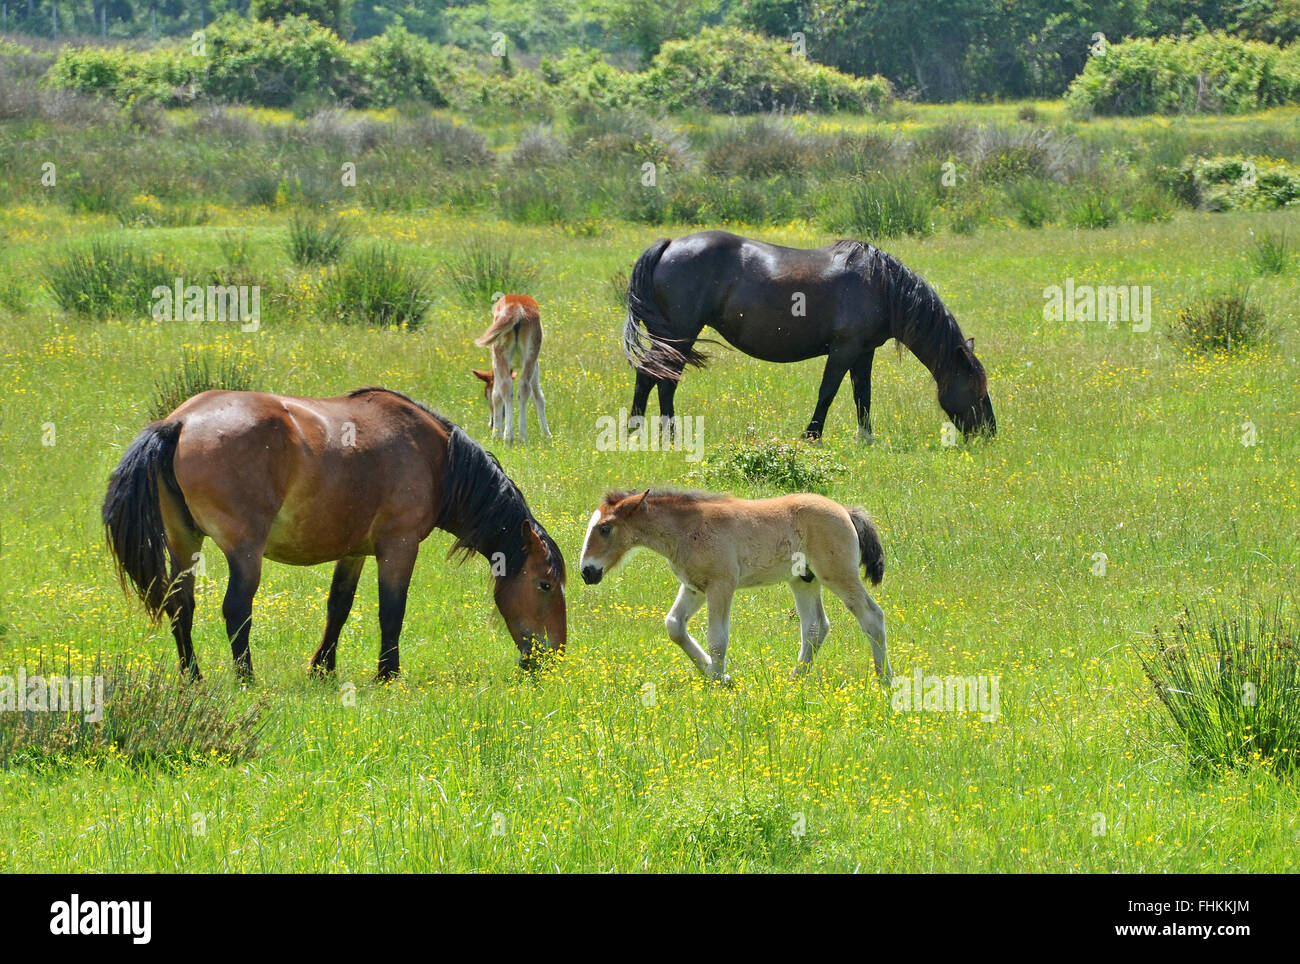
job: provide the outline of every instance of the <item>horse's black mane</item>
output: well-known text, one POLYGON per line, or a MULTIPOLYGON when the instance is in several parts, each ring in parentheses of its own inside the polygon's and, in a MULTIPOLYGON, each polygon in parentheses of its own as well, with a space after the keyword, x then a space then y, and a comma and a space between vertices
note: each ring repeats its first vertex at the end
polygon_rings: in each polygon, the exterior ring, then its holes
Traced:
POLYGON ((860 273, 866 282, 880 290, 889 309, 890 330, 894 338, 918 355, 927 354, 935 359, 934 371, 941 390, 959 370, 959 362, 964 363, 962 367, 980 371, 980 365, 963 337, 955 318, 928 282, 893 256, 869 244, 856 240, 840 240, 830 246, 834 254, 843 258, 847 267, 860 273))
POLYGON ((378 391, 395 396, 413 405, 436 420, 449 434, 445 461, 441 512, 434 525, 457 535, 448 555, 461 554, 464 558, 476 551, 486 555, 499 551, 505 555, 507 577, 516 574, 523 566, 526 556, 526 545, 521 534, 524 521, 533 523, 546 549, 549 563, 563 581, 565 577, 565 564, 560 548, 532 514, 521 491, 505 472, 496 458, 440 413, 398 391, 377 387, 366 387, 349 392, 348 398, 378 391))

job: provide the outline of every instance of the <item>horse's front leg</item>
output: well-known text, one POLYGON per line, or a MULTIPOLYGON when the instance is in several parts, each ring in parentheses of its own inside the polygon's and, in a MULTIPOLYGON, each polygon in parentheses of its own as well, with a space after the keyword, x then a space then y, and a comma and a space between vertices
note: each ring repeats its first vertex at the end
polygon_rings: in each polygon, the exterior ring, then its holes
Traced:
POLYGON ((710 657, 688 631, 688 622, 705 602, 705 594, 699 590, 682 584, 675 601, 665 619, 665 625, 670 637, 688 656, 699 671, 706 676, 710 674, 710 657))
POLYGON ((310 668, 313 673, 326 673, 331 674, 335 671, 337 642, 342 628, 348 617, 353 604, 357 586, 364 564, 364 556, 350 556, 337 561, 333 575, 327 603, 327 619, 321 644, 311 660, 310 668))
POLYGON ((829 354, 819 389, 818 400, 812 417, 804 433, 805 438, 820 440, 830 405, 838 391, 849 365, 835 354, 829 354))
POLYGON ((850 373, 859 428, 859 441, 869 444, 874 441, 870 418, 871 390, 871 376, 874 357, 874 348, 867 348, 850 369, 850 373))
POLYGON ((708 609, 708 629, 707 634, 710 664, 706 675, 725 684, 730 684, 730 678, 725 671, 726 654, 729 642, 729 614, 735 586, 714 584, 706 590, 708 609))
POLYGON ((399 639, 403 623, 410 582, 419 545, 410 536, 376 544, 379 591, 379 616, 381 631, 381 648, 378 665, 377 680, 384 681, 396 677, 400 671, 399 639))

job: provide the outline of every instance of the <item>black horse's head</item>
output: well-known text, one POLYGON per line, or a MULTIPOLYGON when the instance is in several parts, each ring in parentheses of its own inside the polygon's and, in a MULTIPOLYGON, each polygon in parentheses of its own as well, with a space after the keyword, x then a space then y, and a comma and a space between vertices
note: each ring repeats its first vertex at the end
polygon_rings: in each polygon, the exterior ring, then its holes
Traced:
POLYGON ((939 389, 939 404, 966 438, 979 434, 990 436, 996 435, 996 420, 987 385, 987 376, 983 366, 976 357, 973 350, 973 339, 967 339, 956 354, 953 365, 939 389))

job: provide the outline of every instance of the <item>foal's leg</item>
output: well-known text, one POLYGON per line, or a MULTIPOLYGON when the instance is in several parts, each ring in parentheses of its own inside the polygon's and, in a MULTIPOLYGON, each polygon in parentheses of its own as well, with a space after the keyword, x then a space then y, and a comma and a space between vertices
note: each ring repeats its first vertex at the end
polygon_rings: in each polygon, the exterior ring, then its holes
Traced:
POLYGON ((889 686, 892 679, 892 669, 888 659, 883 611, 869 594, 857 575, 856 569, 852 576, 836 584, 824 580, 834 593, 839 597, 854 616, 871 643, 876 674, 883 684, 889 686))
POLYGON ((688 631, 688 622, 705 602, 705 594, 684 584, 680 588, 675 602, 664 620, 669 636, 688 656, 701 673, 709 676, 710 658, 688 631))
POLYGON ((350 613, 359 579, 364 565, 364 556, 344 557, 336 562, 327 604, 327 619, 321 644, 311 660, 310 669, 315 673, 334 673, 336 664, 336 648, 341 630, 350 613))
POLYGON ((830 405, 838 391, 849 366, 847 361, 833 353, 828 355, 819 390, 818 400, 812 417, 804 433, 805 438, 820 439, 830 405))
POLYGON ((253 678, 250 644, 252 600, 260 584, 263 544, 245 546, 225 551, 230 573, 227 589, 223 602, 223 612, 228 636, 231 642, 232 655, 237 675, 244 681, 251 682, 253 678))
POLYGON ((869 443, 874 441, 870 418, 871 388, 871 376, 874 357, 874 348, 867 348, 850 369, 850 374, 853 390, 859 430, 859 441, 869 443))
POLYGON ((406 605, 410 581, 418 551, 418 544, 412 539, 399 539, 389 543, 376 545, 379 589, 379 617, 381 629, 381 651, 379 657, 377 679, 383 681, 396 677, 400 670, 399 641, 406 605))
POLYGON ((707 635, 710 663, 707 675, 714 679, 726 683, 731 681, 725 670, 725 662, 729 639, 729 614, 735 586, 727 585, 711 584, 706 591, 708 607, 708 628, 707 635))
POLYGON ((819 581, 805 582, 799 577, 789 582, 800 620, 801 640, 799 663, 794 672, 794 676, 799 676, 808 669, 814 656, 819 650, 829 629, 829 623, 821 600, 821 587, 819 581))
POLYGON ((545 413, 545 400, 540 387, 540 370, 535 364, 532 369, 532 376, 530 382, 532 396, 541 432, 545 437, 550 438, 552 434, 547 423, 545 413))
POLYGON ((494 347, 493 356, 494 382, 493 390, 495 415, 497 424, 501 430, 504 441, 510 444, 513 440, 513 415, 514 381, 511 376, 509 361, 504 351, 494 347))

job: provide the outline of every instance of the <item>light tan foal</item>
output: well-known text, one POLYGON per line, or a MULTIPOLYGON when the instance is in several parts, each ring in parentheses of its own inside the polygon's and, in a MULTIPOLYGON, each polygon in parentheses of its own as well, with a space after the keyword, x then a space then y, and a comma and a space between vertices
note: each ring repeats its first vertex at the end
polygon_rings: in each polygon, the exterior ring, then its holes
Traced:
POLYGON ((864 587, 857 568, 863 566, 874 585, 883 578, 884 556, 877 532, 865 513, 811 493, 752 501, 721 495, 649 490, 643 493, 611 492, 590 519, 581 558, 581 574, 587 585, 596 584, 634 549, 645 547, 665 557, 682 586, 665 620, 668 633, 705 676, 726 682, 725 661, 729 638, 729 612, 736 589, 785 582, 793 593, 801 625, 801 644, 796 675, 806 670, 827 635, 829 624, 820 593, 823 584, 844 602, 871 643, 876 675, 887 687, 892 677, 887 651, 883 612, 864 587), (707 653, 688 632, 689 619, 707 602, 708 608, 707 653))
POLYGON ((545 414, 545 400, 541 392, 538 362, 543 335, 538 304, 533 298, 523 295, 505 294, 494 305, 492 324, 474 342, 481 347, 491 347, 493 364, 492 378, 490 382, 491 430, 494 437, 499 429, 507 444, 514 441, 514 382, 511 369, 517 369, 519 390, 518 435, 521 442, 527 443, 526 405, 529 398, 533 400, 542 434, 551 437, 545 414))

